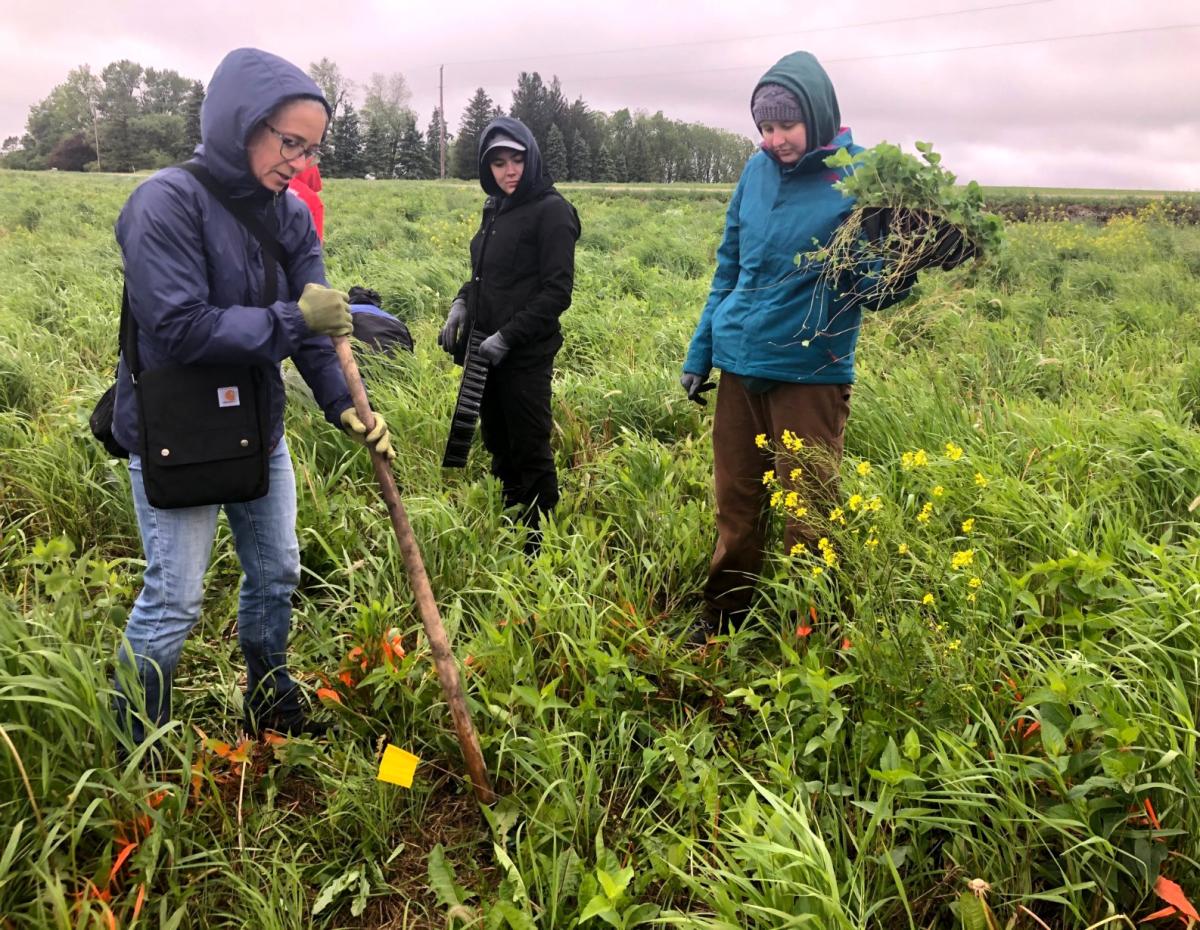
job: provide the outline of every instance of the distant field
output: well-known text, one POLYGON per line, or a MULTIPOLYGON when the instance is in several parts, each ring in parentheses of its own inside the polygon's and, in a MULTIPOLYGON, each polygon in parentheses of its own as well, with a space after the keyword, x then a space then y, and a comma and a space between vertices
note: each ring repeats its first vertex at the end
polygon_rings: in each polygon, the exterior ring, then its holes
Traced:
POLYGON ((1036 197, 1049 200, 1079 202, 1125 200, 1149 201, 1167 199, 1184 199, 1200 197, 1197 191, 1186 192, 1180 191, 1103 189, 1080 188, 1060 188, 984 186, 989 201, 997 202, 1011 199, 1036 197))
MULTIPOLYGON (((984 186, 987 200, 997 205, 1021 201, 1036 200, 1050 204, 1141 204, 1163 200, 1200 201, 1200 189, 1189 191, 998 186, 984 186)), ((559 182, 556 186, 563 190, 617 192, 641 195, 725 195, 732 191, 735 184, 675 183, 605 183, 559 182)), ((479 189, 475 180, 447 179, 443 181, 378 181, 370 183, 385 184, 398 183, 402 186, 434 186, 474 191, 479 189)), ((74 174, 75 179, 87 178, 134 179, 149 177, 150 171, 132 173, 74 174)), ((13 172, 0 169, 0 175, 53 176, 68 180, 73 175, 47 172, 13 172)))

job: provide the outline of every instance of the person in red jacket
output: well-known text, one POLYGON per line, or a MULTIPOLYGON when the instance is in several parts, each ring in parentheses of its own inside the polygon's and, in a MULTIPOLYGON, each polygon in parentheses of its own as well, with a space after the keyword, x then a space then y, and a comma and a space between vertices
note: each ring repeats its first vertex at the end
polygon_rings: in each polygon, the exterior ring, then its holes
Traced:
POLYGON ((312 164, 292 177, 289 182, 289 190, 299 198, 309 208, 318 239, 323 243, 323 230, 324 208, 319 192, 322 188, 322 179, 317 164, 312 164))

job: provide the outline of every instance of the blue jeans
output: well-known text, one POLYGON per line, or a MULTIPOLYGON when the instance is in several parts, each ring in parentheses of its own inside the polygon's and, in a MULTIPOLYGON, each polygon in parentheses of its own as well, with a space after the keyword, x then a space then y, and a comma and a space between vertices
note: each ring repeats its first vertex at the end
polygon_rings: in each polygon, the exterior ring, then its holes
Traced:
MULTIPOLYGON (((158 726, 170 719, 171 681, 187 635, 200 618, 204 576, 209 560, 220 509, 225 510, 242 570, 238 616, 239 642, 247 664, 247 706, 257 711, 271 709, 286 712, 299 707, 298 689, 286 670, 286 650, 291 618, 291 596, 299 580, 299 550, 296 535, 297 500, 293 467, 283 438, 269 456, 270 488, 266 496, 244 503, 161 510, 149 504, 144 493, 140 456, 130 456, 129 469, 137 519, 147 563, 141 590, 130 613, 117 662, 134 666, 144 695, 148 722, 158 726)), ((129 722, 135 742, 144 740, 146 726, 136 713, 129 722)), ((117 675, 118 715, 129 714, 124 686, 117 675)))

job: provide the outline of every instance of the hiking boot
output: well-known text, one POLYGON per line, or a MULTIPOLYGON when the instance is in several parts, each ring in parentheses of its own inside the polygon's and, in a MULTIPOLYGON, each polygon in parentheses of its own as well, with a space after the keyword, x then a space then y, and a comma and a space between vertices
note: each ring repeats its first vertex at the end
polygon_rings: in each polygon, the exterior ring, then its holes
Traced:
POLYGON ((255 712, 247 708, 244 713, 243 722, 244 729, 252 738, 259 739, 268 731, 291 737, 304 737, 316 739, 326 736, 333 725, 329 721, 314 719, 305 709, 298 707, 291 707, 255 712))
POLYGON ((682 642, 683 647, 688 650, 696 650, 704 648, 709 644, 710 638, 718 632, 718 625, 709 616, 702 616, 689 628, 682 642))

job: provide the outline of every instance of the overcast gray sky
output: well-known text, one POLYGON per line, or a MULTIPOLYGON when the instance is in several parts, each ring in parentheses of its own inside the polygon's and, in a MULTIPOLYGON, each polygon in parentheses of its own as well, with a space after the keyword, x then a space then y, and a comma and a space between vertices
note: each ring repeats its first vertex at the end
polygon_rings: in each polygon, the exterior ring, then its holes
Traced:
POLYGON ((961 180, 976 179, 983 184, 1197 190, 1200 178, 1200 0, 857 0, 809 5, 790 0, 699 0, 653 3, 642 0, 571 3, 536 0, 455 3, 301 0, 272 5, 216 0, 187 4, 148 0, 81 3, 62 0, 0 0, 0 137, 22 133, 28 109, 79 63, 98 69, 122 57, 206 81, 225 51, 245 44, 265 48, 305 66, 325 55, 338 62, 349 77, 364 83, 373 72, 403 72, 423 129, 437 100, 437 64, 445 63, 446 108, 452 132, 468 98, 479 85, 506 108, 520 69, 559 76, 569 100, 581 95, 596 110, 639 109, 755 135, 747 103, 756 78, 781 55, 797 49, 812 50, 826 65, 838 91, 843 117, 859 142, 931 140, 961 180))

